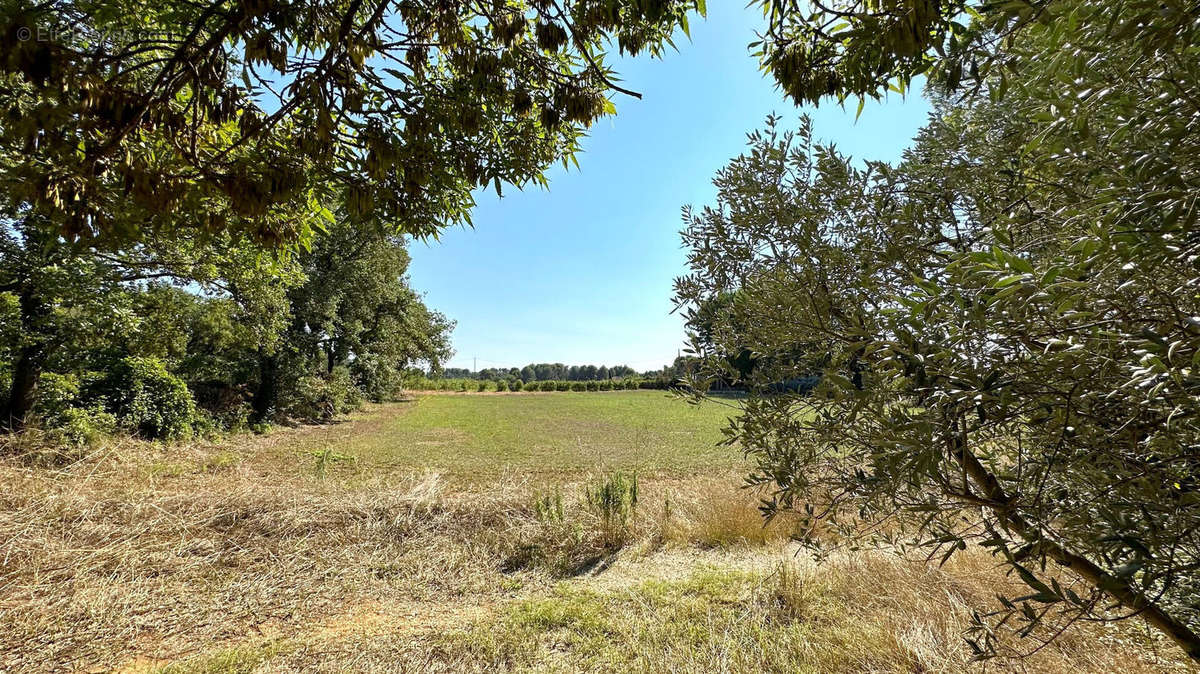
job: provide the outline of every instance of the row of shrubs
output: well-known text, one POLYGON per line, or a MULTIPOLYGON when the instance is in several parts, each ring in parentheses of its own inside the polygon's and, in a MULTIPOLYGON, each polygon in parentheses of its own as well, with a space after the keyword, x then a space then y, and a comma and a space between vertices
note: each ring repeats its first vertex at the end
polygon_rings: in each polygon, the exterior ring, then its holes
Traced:
POLYGON ((544 392, 559 391, 602 391, 648 389, 667 389, 670 385, 664 381, 650 379, 644 380, 629 378, 617 380, 564 381, 558 380, 535 381, 523 382, 519 380, 499 381, 462 379, 428 379, 422 378, 409 383, 409 387, 416 390, 432 390, 470 392, 540 391, 544 392))
MULTIPOLYGON (((108 371, 70 374, 41 373, 29 425, 41 431, 50 445, 73 447, 88 446, 106 435, 121 432, 149 439, 179 440, 231 431, 261 430, 252 424, 248 392, 221 385, 190 387, 159 358, 130 356, 117 361, 108 371)), ((381 385, 375 379, 340 365, 320 375, 289 373, 271 417, 320 423, 359 408, 366 399, 386 399, 393 393, 376 391, 381 385)))

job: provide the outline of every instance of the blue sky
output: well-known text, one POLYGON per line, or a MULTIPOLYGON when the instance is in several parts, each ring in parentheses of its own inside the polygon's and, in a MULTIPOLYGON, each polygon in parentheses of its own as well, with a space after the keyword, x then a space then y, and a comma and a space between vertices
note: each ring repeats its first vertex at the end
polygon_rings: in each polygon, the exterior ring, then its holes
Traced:
POLYGON ((679 35, 678 50, 661 60, 631 59, 615 62, 623 85, 643 94, 643 100, 617 95, 617 114, 594 125, 579 158, 580 169, 552 169, 549 188, 506 189, 501 199, 491 190, 479 192, 473 228, 451 228, 437 241, 410 245, 412 286, 425 294, 426 303, 458 322, 452 338, 456 355, 447 365, 470 368, 475 357, 479 367, 519 366, 532 362, 627 364, 639 370, 655 369, 673 360, 684 339, 682 320, 672 311, 672 281, 686 269, 679 237, 681 206, 711 204, 716 193, 710 181, 718 169, 744 149, 746 133, 761 126, 768 113, 777 112, 791 125, 805 111, 813 117, 816 135, 857 158, 896 160, 925 120, 929 105, 919 95, 893 96, 881 104, 869 103, 856 123, 856 104, 798 108, 783 98, 746 50, 762 23, 761 13, 736 2, 709 3, 707 20, 691 23, 691 42, 679 35))

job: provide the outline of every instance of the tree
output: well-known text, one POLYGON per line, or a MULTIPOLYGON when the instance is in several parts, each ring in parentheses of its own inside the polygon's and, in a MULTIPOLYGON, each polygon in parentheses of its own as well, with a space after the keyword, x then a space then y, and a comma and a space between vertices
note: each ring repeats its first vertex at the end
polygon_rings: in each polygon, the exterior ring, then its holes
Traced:
POLYGON ((279 382, 279 377, 330 376, 338 366, 347 368, 355 375, 356 383, 369 397, 380 400, 390 396, 399 386, 403 370, 420 362, 436 369, 451 353, 448 336, 454 324, 439 313, 428 309, 407 283, 408 256, 403 236, 386 229, 358 228, 341 219, 338 223, 323 235, 312 249, 298 257, 305 280, 288 291, 290 323, 282 339, 282 350, 264 350, 261 355, 260 381, 255 399, 255 413, 262 417, 274 408, 280 385, 291 387, 291 382, 279 382))
POLYGON ((68 360, 80 361, 80 354, 97 345, 120 343, 139 330, 140 325, 151 317, 136 312, 137 303, 132 291, 156 281, 187 285, 228 297, 247 318, 252 316, 250 338, 267 346, 281 325, 285 306, 282 292, 295 277, 287 264, 262 255, 256 248, 234 244, 229 238, 199 235, 151 240, 127 250, 103 250, 80 241, 67 241, 23 219, 7 222, 0 232, 0 296, 11 298, 5 322, 15 328, 0 347, 7 386, 0 414, 0 424, 7 428, 19 428, 33 405, 38 380, 45 367, 70 347, 68 360))
MULTIPOLYGON (((1200 359, 1195 242, 1198 135, 1185 121, 1200 113, 1194 15, 1137 1, 1100 4, 1057 1, 1030 5, 946 6, 931 20, 917 3, 886 11, 849 3, 803 16, 780 9, 766 44, 798 50, 795 65, 820 61, 822 70, 795 71, 779 59, 767 61, 786 91, 799 99, 862 95, 925 71, 949 97, 937 99, 936 114, 900 165, 858 164, 813 142, 807 122, 793 135, 772 122, 749 140, 751 149, 717 174, 718 205, 687 214, 691 274, 677 282, 679 300, 693 311, 724 293, 739 292, 740 341, 722 344, 763 354, 798 349, 823 362, 819 396, 761 395, 751 397, 729 434, 760 460, 756 483, 773 486, 771 510, 793 509, 855 540, 886 519, 890 540, 918 543, 944 559, 973 541, 989 548, 1030 587, 1027 595, 1005 598, 991 619, 1052 637, 1058 623, 1139 615, 1200 660, 1197 569, 1200 565, 1200 497, 1194 477, 1200 465, 1200 411, 1193 368, 1200 359), (904 49, 890 20, 932 29, 904 49), (840 11, 850 32, 821 36, 822 23, 840 11), (1066 582, 1045 570, 1051 562, 1071 570, 1066 582), (952 93, 966 83, 978 96, 952 93)), ((982 616, 970 640, 981 656, 995 653, 999 645, 982 616)), ((731 373, 727 360, 708 357, 697 384, 731 373)), ((772 380, 796 373, 786 361, 754 369, 772 380)))
POLYGON ((416 0, 315 0, 293 3, 70 1, 44 4, 15 0, 0 23, 0 69, 6 77, 0 100, 8 115, 0 129, 4 194, 20 213, 68 237, 127 238, 180 226, 240 235, 273 245, 309 240, 315 227, 291 217, 297 210, 329 217, 328 203, 343 202, 347 217, 357 222, 382 222, 411 234, 430 235, 449 222, 467 220, 474 188, 545 181, 542 172, 550 163, 573 157, 585 127, 614 110, 605 93, 622 90, 605 63, 604 48, 614 42, 622 53, 659 55, 697 2, 554 2, 513 3, 416 0), (200 213, 193 223, 173 216, 200 213))

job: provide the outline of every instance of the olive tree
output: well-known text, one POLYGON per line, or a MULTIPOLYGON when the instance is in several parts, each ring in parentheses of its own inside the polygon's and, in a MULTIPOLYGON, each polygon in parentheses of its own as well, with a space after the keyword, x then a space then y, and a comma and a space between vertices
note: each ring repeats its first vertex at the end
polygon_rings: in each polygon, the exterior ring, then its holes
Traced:
MULTIPOLYGON (((805 354, 807 358, 760 359, 747 383, 756 391, 728 433, 760 461, 753 483, 771 486, 767 514, 790 508, 807 516, 816 546, 823 540, 877 538, 891 544, 924 546, 932 558, 945 559, 973 542, 988 547, 1029 589, 1001 599, 992 615, 979 615, 970 640, 982 657, 997 652, 996 624, 1016 626, 1039 645, 1072 621, 1140 616, 1200 660, 1200 537, 1200 416, 1196 367, 1200 360, 1200 272, 1197 268, 1197 134, 1188 122, 1200 113, 1195 14, 1138 2, 1096 3, 1052 1, 1009 10, 965 5, 946 36, 971 35, 972 55, 930 42, 892 65, 919 62, 911 72, 889 66, 860 78, 873 50, 893 49, 884 30, 862 30, 874 4, 834 4, 851 31, 835 44, 824 42, 811 15, 778 19, 776 36, 804 34, 811 48, 827 49, 829 73, 845 75, 825 93, 867 96, 920 70, 934 79, 936 112, 899 164, 857 163, 813 141, 808 123, 789 133, 773 119, 717 177, 718 204, 685 215, 692 273, 678 281, 678 299, 705 328, 695 347, 708 363, 699 381, 740 376, 722 353, 805 354), (772 381, 819 373, 823 381, 811 397, 770 393, 772 381), (955 60, 984 68, 965 95, 947 69, 955 60), (726 296, 735 298, 714 315, 698 310, 726 296)), ((896 3, 874 19, 921 15, 919 3, 896 3)), ((813 99, 802 78, 776 67, 782 84, 798 82, 797 98, 813 99)))

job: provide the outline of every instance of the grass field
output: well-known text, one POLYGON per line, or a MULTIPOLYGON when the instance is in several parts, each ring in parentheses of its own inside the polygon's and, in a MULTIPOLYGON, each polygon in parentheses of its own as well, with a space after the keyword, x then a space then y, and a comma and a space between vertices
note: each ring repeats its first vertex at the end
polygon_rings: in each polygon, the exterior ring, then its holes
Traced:
MULTIPOLYGON (((763 528, 753 494, 737 487, 747 465, 736 448, 713 447, 729 408, 716 403, 694 408, 655 392, 429 395, 412 402, 375 406, 342 422, 200 445, 166 445, 117 440, 76 464, 52 469, 9 456, 0 465, 0 672, 95 671, 184 673, 466 671, 960 672, 973 667, 961 635, 972 610, 985 608, 997 588, 1009 582, 985 555, 966 552, 941 568, 883 552, 843 552, 819 566, 792 547, 786 518, 763 528), (592 495, 624 485, 638 471, 637 504, 619 512, 600 508, 592 495)), ((1084 627, 1027 660, 993 662, 983 671, 1128 672, 1186 671, 1172 651, 1132 620, 1110 628, 1084 627)))
POLYGON ((727 417, 732 413, 733 401, 714 401, 692 406, 660 390, 598 393, 478 394, 427 395, 395 408, 397 412, 377 421, 370 434, 358 433, 337 444, 336 450, 372 467, 391 466, 434 470, 450 474, 542 473, 613 469, 645 472, 687 472, 714 468, 725 469, 742 465, 739 450, 717 446, 727 417))

